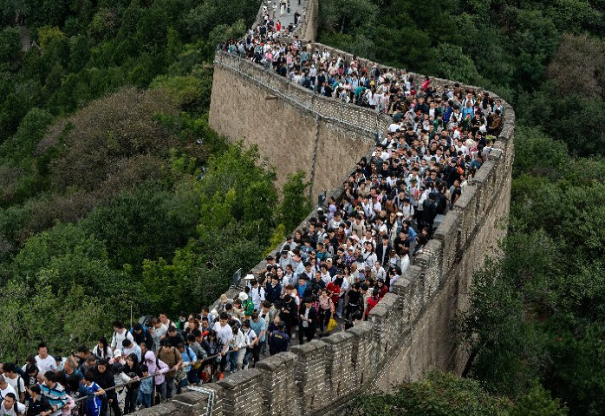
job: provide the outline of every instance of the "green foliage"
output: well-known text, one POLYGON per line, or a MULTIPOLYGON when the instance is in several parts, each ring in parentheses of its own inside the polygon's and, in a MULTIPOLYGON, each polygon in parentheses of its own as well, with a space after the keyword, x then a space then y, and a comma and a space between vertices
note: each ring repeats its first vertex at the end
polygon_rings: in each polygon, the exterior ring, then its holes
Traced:
POLYGON ((241 238, 257 239, 265 244, 268 242, 270 228, 273 224, 273 213, 277 203, 277 193, 274 186, 275 172, 258 166, 260 159, 257 147, 246 150, 240 144, 228 148, 225 153, 211 157, 207 172, 200 184, 200 191, 203 196, 201 209, 203 221, 198 227, 198 232, 202 238, 207 234, 220 229, 232 222, 244 224, 241 238))
POLYGON ((296 173, 289 175, 287 182, 283 185, 282 199, 277 211, 277 221, 285 226, 285 230, 289 232, 293 231, 304 219, 311 210, 312 206, 311 200, 307 193, 312 183, 306 181, 306 172, 300 171, 296 173))
POLYGON ((221 0, 207 0, 200 3, 194 8, 189 11, 184 18, 184 23, 188 32, 194 40, 207 37, 214 29, 214 36, 219 35, 215 28, 222 27, 228 30, 233 30, 232 34, 246 33, 245 29, 249 27, 257 13, 261 2, 257 0, 252 1, 248 0, 232 0, 227 8, 221 0), (235 28, 227 28, 232 24, 235 28), (242 28, 244 32, 240 32, 242 28))
MULTIPOLYGON (((108 181, 113 182, 123 179, 133 181, 128 172, 137 171, 139 178, 132 185, 158 174, 151 171, 158 166, 147 156, 151 153, 158 155, 167 154, 169 148, 175 144, 171 137, 160 124, 151 120, 154 114, 174 114, 176 110, 175 106, 168 97, 152 91, 144 93, 133 89, 124 89, 117 93, 100 100, 76 113, 69 120, 73 127, 63 138, 65 147, 60 157, 54 160, 50 167, 53 184, 59 189, 63 190, 72 186, 91 191, 108 181)), ((126 184, 120 184, 121 189, 126 184)))
POLYGON ((459 46, 443 43, 438 45, 434 50, 437 62, 437 75, 447 79, 452 79, 459 80, 472 85, 478 85, 482 84, 482 79, 478 72, 472 59, 463 53, 462 48, 459 46))
MULTIPOLYGON (((602 235, 603 178, 605 165, 601 159, 575 159, 566 154, 565 146, 536 129, 519 128, 515 138, 516 156, 512 194, 510 234, 504 247, 505 257, 475 276, 471 307, 462 320, 460 327, 463 340, 469 346, 473 362, 470 374, 484 381, 491 391, 514 395, 522 405, 522 396, 540 395, 535 379, 568 406, 571 415, 602 415, 603 379, 603 321, 605 317, 605 284, 602 261, 605 245, 602 235)), ((532 414, 524 409, 515 414, 532 414)))
MULTIPOLYGON (((362 396, 355 399, 353 407, 346 413, 353 415, 382 416, 398 415, 421 416, 436 416, 497 415, 501 416, 510 415, 509 410, 514 407, 508 399, 489 395, 478 382, 460 378, 450 373, 431 372, 423 381, 412 383, 406 383, 399 387, 395 393, 370 396, 362 396)), ((543 415, 558 415, 562 413, 539 413, 543 415)))
POLYGON ((2 68, 2 64, 7 64, 13 62, 17 57, 17 55, 21 49, 20 36, 20 30, 15 27, 4 27, 0 32, 0 68, 2 68))
POLYGON ((570 159, 567 153, 567 148, 565 144, 559 141, 554 140, 537 129, 522 126, 515 129, 515 141, 520 144, 515 148, 515 161, 513 174, 515 177, 524 173, 533 178, 539 178, 543 177, 555 180, 560 178, 568 173, 570 159))
POLYGON ((209 92, 204 89, 203 81, 193 76, 177 76, 175 77, 161 76, 155 79, 150 86, 152 88, 158 88, 163 90, 163 92, 170 96, 184 109, 190 109, 200 105, 206 98, 209 92))
POLYGON ((232 25, 227 25, 225 24, 212 27, 214 28, 210 31, 209 36, 210 44, 215 45, 228 40, 241 38, 246 32, 247 28, 243 20, 239 20, 232 25))
POLYGON ((21 162, 26 161, 32 157, 38 143, 42 139, 53 120, 53 116, 46 111, 36 108, 30 110, 20 123, 18 131, 9 139, 0 146, 0 158, 7 160, 11 160, 15 162, 21 162))
POLYGON ((286 239, 286 229, 283 224, 279 224, 275 229, 273 234, 270 239, 269 245, 263 254, 266 257, 274 249, 286 239))
POLYGON ((0 312, 3 318, 0 328, 0 354, 3 360, 21 362, 35 350, 38 343, 43 341, 51 345, 53 354, 69 355, 75 345, 93 345, 98 337, 107 333, 107 323, 117 316, 126 317, 127 297, 109 299, 93 295, 86 295, 85 286, 68 283, 59 293, 54 293, 50 286, 42 275, 37 286, 29 288, 24 282, 10 281, 0 290, 0 312))
POLYGON ((56 349, 66 354, 75 343, 92 343, 102 332, 113 316, 124 316, 129 306, 136 305, 137 284, 128 284, 124 273, 110 269, 104 245, 75 225, 59 225, 50 230, 32 237, 16 257, 9 271, 10 278, 5 283, 0 291, 1 304, 0 311, 3 317, 0 341, 2 348, 0 354, 6 359, 23 359, 35 349, 35 344, 42 340, 49 342, 56 349))
POLYGON ((561 405, 558 400, 553 400, 548 391, 543 388, 539 383, 534 383, 534 385, 528 393, 521 396, 517 399, 514 408, 510 411, 510 416, 563 416, 567 415, 567 409, 561 405))
POLYGON ((52 27, 46 26, 38 29, 38 41, 42 50, 45 50, 49 44, 55 40, 62 40, 66 39, 66 35, 57 27, 52 27))
POLYGON ((354 28, 367 27, 374 23, 378 13, 378 7, 369 0, 328 0, 321 3, 322 11, 319 16, 320 20, 320 26, 327 31, 346 33, 354 28))
POLYGON ((148 182, 137 187, 131 192, 125 192, 112 199, 106 206, 98 206, 87 218, 83 224, 84 229, 94 235, 105 243, 114 268, 120 268, 126 264, 135 267, 140 267, 144 259, 155 259, 161 257, 171 257, 176 249, 188 241, 192 235, 197 219, 197 201, 190 198, 184 198, 180 201, 171 202, 172 194, 165 190, 156 183, 148 182))
POLYGON ((545 335, 524 319, 527 309, 537 319, 541 319, 550 314, 554 306, 553 281, 558 272, 555 261, 556 251, 554 244, 542 232, 529 235, 521 235, 510 237, 504 250, 515 255, 506 257, 498 263, 489 265, 482 272, 475 275, 473 281, 474 290, 469 310, 464 315, 459 327, 462 339, 469 346, 471 358, 478 354, 473 364, 473 376, 485 381, 488 388, 492 391, 513 395, 521 394, 528 388, 531 381, 540 374, 542 364, 547 357, 543 347, 545 335))

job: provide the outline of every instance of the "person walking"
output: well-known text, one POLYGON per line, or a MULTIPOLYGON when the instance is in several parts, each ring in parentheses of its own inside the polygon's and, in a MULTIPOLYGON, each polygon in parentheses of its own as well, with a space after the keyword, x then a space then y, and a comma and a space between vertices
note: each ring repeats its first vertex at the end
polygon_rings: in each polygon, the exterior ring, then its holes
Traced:
MULTIPOLYGON (((138 393, 140 385, 138 381, 127 385, 124 410, 123 414, 133 413, 136 408, 136 404, 138 397, 138 393)), ((132 380, 137 380, 143 376, 139 366, 139 362, 135 353, 131 353, 126 359, 126 363, 123 372, 132 380)))
POLYGON ((315 332, 317 327, 318 315, 317 309, 313 305, 313 300, 310 296, 304 299, 303 303, 300 308, 299 315, 299 343, 302 345, 304 342, 304 338, 305 336, 308 343, 314 338, 315 332))
POLYGON ((333 316, 335 309, 334 304, 331 298, 327 289, 323 289, 318 299, 319 309, 319 319, 320 337, 327 335, 327 328, 329 321, 333 316))

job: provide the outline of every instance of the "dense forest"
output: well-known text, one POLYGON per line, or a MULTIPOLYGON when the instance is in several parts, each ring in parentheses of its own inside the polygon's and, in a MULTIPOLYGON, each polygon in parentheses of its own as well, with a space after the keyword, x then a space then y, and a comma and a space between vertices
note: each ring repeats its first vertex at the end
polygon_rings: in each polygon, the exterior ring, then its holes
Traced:
POLYGON ((467 345, 472 359, 465 375, 479 381, 481 385, 462 385, 438 374, 424 384, 404 386, 399 395, 362 399, 357 410, 366 414, 397 414, 403 407, 426 405, 420 415, 508 414, 569 415, 605 415, 605 233, 604 229, 605 127, 605 42, 605 2, 598 0, 488 0, 457 0, 420 3, 401 0, 321 0, 320 41, 395 66, 476 85, 498 93, 514 106, 517 118, 511 213, 508 238, 503 243, 504 257, 476 275, 471 309, 459 319, 460 341, 467 345), (470 396, 482 404, 485 392, 511 400, 510 407, 495 402, 480 408, 460 407, 470 396), (534 410, 515 411, 513 404, 534 402, 534 410), (566 410, 544 404, 555 397, 566 410))
POLYGON ((255 16, 261 1, 231 0, 228 8, 222 0, 195 1, 101 0, 0 1, 0 145, 0 359, 23 362, 41 340, 48 342, 55 354, 67 354, 79 345, 94 345, 98 336, 108 334, 113 320, 163 312, 174 314, 213 302, 229 285, 233 274, 238 268, 249 269, 310 210, 302 175, 294 175, 279 200, 273 170, 264 164, 256 150, 228 144, 209 129, 207 122, 214 50, 219 41, 243 35, 255 16), (16 15, 24 15, 31 40, 40 47, 21 51, 21 29, 14 24, 16 15))

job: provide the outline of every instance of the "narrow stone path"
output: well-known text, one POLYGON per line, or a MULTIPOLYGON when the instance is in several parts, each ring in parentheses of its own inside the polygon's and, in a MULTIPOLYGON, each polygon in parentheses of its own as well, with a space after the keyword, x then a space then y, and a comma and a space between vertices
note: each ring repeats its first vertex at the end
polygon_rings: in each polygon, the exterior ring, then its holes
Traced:
POLYGON ((280 15, 280 0, 273 0, 269 1, 264 1, 263 4, 267 6, 268 10, 273 10, 273 6, 276 5, 277 7, 276 9, 275 20, 281 23, 282 27, 286 28, 290 23, 294 23, 294 16, 297 11, 301 15, 302 15, 307 6, 307 0, 289 0, 290 6, 290 13, 285 12, 283 15, 280 15))
POLYGON ((31 45, 31 40, 30 36, 29 31, 26 26, 22 25, 19 26, 20 30, 21 34, 20 33, 21 38, 21 42, 22 52, 26 52, 30 49, 31 45))

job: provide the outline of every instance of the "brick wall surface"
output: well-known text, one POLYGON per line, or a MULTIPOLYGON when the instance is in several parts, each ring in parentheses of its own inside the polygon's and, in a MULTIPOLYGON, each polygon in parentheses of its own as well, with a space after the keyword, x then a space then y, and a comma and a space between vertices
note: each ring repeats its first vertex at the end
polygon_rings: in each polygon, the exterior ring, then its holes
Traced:
POLYGON ((244 140, 246 146, 256 145, 269 164, 275 166, 278 177, 277 186, 281 188, 289 175, 301 170, 307 173, 307 177, 312 183, 311 191, 314 200, 323 191, 330 191, 338 186, 361 156, 367 154, 374 146, 376 134, 384 132, 388 126, 388 119, 367 108, 363 108, 318 95, 276 74, 248 61, 218 50, 215 59, 215 67, 209 121, 212 129, 234 141, 244 140))

